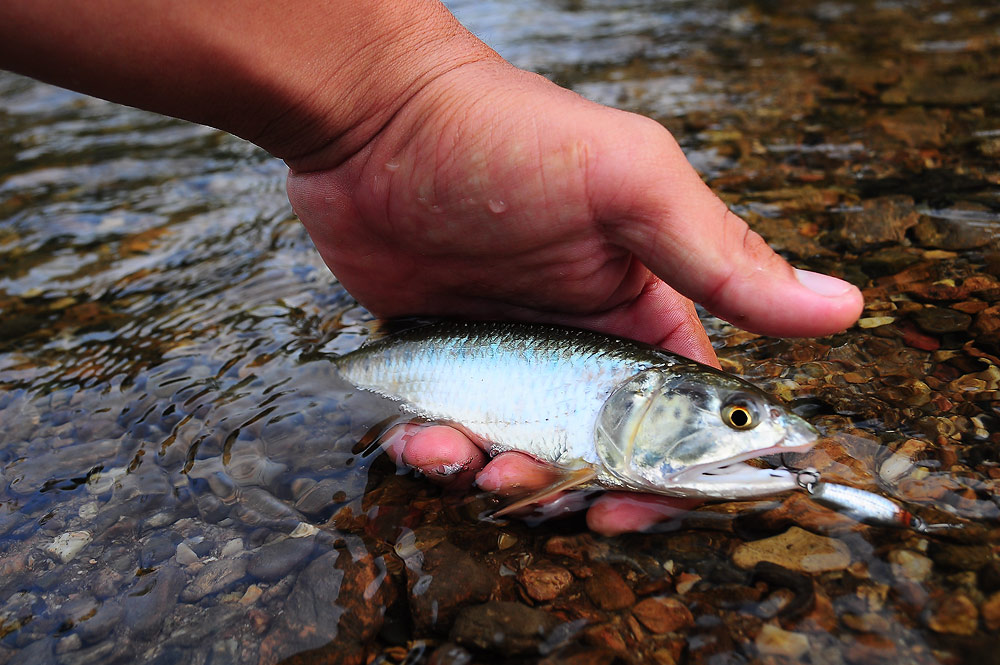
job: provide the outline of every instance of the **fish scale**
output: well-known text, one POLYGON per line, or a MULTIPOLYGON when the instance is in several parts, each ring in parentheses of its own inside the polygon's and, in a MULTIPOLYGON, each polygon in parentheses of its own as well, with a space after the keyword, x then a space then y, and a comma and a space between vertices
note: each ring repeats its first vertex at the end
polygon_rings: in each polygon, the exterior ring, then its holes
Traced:
POLYGON ((343 377, 357 387, 395 400, 404 412, 433 421, 456 424, 479 440, 493 455, 514 449, 568 470, 589 471, 578 476, 601 486, 657 492, 677 496, 731 497, 764 495, 797 487, 789 474, 757 469, 740 463, 749 458, 787 450, 804 451, 816 440, 815 429, 745 381, 649 345, 582 330, 525 323, 444 321, 420 326, 371 341, 334 361, 343 377), (725 420, 738 411, 741 421, 725 420))
POLYGON ((337 361, 342 375, 356 386, 398 400, 406 411, 427 419, 454 421, 491 444, 493 454, 509 450, 530 450, 539 457, 564 465, 576 460, 594 463, 593 431, 597 415, 613 388, 642 369, 678 362, 665 352, 650 349, 636 357, 616 348, 606 348, 606 337, 585 331, 569 330, 567 336, 540 338, 537 327, 515 323, 486 324, 454 322, 446 328, 438 325, 406 331, 369 344, 337 361))

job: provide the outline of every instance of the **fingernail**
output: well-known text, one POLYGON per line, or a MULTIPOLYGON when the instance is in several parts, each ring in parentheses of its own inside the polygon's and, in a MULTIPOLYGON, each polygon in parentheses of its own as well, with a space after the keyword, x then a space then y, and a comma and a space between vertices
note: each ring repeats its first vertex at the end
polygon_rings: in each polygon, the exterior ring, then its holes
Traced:
POLYGON ((828 275, 800 269, 795 269, 795 273, 798 280, 801 284, 811 291, 819 295, 826 297, 837 297, 845 295, 853 289, 852 285, 845 281, 828 275))

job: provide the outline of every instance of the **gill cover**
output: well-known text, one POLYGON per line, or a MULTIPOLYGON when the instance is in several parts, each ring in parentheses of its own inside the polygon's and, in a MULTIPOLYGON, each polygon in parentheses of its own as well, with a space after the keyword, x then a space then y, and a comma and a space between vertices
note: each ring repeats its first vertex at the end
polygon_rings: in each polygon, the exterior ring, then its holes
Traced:
MULTIPOLYGON (((786 413, 759 391, 743 381, 703 367, 682 365, 668 368, 651 368, 638 373, 617 387, 605 402, 599 414, 595 435, 597 454, 606 469, 626 487, 658 491, 678 489, 694 480, 690 473, 709 473, 734 462, 774 451, 774 447, 784 445, 788 433, 786 413)), ((703 475, 697 482, 708 482, 703 475)))
POLYGON ((599 414, 596 431, 596 445, 598 456, 608 471, 629 486, 640 489, 644 483, 639 482, 632 471, 636 462, 636 456, 647 459, 651 450, 659 450, 667 472, 680 470, 670 458, 669 444, 666 439, 685 427, 685 423, 691 419, 693 406, 680 385, 688 382, 683 376, 653 368, 638 373, 617 387, 605 402, 599 414), (650 423, 666 423, 673 432, 665 431, 658 426, 649 427, 650 423))

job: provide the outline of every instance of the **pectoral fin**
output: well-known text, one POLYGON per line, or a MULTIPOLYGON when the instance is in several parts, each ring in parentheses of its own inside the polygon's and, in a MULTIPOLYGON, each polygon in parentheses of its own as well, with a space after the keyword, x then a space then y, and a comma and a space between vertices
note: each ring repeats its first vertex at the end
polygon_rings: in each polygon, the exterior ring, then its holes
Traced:
POLYGON ((503 516, 533 504, 541 502, 554 496, 561 492, 582 486, 596 478, 597 472, 593 467, 587 466, 577 469, 567 470, 559 480, 552 485, 521 498, 495 512, 493 516, 497 517, 503 516))

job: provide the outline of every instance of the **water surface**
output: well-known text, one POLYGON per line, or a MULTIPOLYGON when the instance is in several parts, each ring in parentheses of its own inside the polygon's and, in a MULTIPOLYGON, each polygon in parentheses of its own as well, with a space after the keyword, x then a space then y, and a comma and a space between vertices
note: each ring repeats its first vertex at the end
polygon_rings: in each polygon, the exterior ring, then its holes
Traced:
POLYGON ((366 316, 323 266, 284 198, 284 166, 252 146, 219 132, 109 104, 4 73, 0 80, 0 662, 273 663, 299 654, 296 662, 483 663, 996 662, 1000 621, 997 484, 1000 480, 1000 169, 1000 13, 993 3, 919 1, 790 3, 563 0, 468 2, 449 3, 461 20, 516 65, 540 72, 594 100, 650 115, 668 126, 711 186, 795 265, 842 275, 865 290, 867 309, 858 327, 820 340, 772 340, 705 318, 724 365, 782 396, 830 435, 805 462, 847 482, 905 501, 924 518, 969 524, 959 532, 927 535, 864 526, 812 504, 804 495, 703 508, 658 533, 601 540, 573 518, 536 524, 482 521, 489 498, 446 495, 422 479, 400 474, 367 445, 366 432, 393 410, 338 383, 327 359, 361 343, 366 316), (768 565, 754 567, 751 554, 796 544, 768 565))

